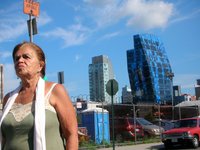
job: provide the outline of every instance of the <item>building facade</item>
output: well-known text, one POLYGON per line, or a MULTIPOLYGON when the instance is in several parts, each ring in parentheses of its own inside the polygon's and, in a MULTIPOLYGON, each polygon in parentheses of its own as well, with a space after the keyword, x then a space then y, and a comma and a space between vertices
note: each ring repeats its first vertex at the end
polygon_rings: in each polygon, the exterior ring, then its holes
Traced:
POLYGON ((173 86, 173 96, 178 97, 176 96, 181 96, 181 86, 177 85, 173 86))
MULTIPOLYGON (((108 57, 109 56, 101 55, 100 56, 96 56, 92 58, 92 64, 89 64, 89 85, 90 99, 91 101, 100 102, 104 102, 111 103, 111 97, 106 91, 106 86, 107 82, 111 79, 114 79, 114 75, 113 68, 111 62, 108 57)), ((116 97, 114 99, 116 102, 116 97)))
POLYGON ((195 87, 195 91, 196 99, 199 100, 200 100, 200 79, 197 79, 197 85, 195 87))
POLYGON ((173 80, 172 71, 169 61, 167 57, 163 43, 157 36, 150 34, 143 34, 139 35, 134 35, 134 49, 128 50, 127 53, 127 65, 130 83, 134 101, 134 103, 151 103, 156 104, 169 103, 173 104, 173 80))
POLYGON ((133 98, 132 93, 130 88, 126 85, 126 86, 122 88, 122 103, 125 104, 129 104, 133 103, 133 98))

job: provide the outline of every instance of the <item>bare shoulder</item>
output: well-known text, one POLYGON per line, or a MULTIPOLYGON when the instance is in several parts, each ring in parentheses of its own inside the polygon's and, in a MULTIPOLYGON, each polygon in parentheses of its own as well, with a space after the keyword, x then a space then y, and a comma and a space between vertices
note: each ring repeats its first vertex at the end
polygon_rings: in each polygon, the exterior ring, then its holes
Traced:
POLYGON ((62 84, 56 84, 53 90, 52 89, 52 94, 57 98, 61 100, 63 99, 67 99, 68 98, 68 94, 66 89, 65 88, 62 84))
MULTIPOLYGON (((58 83, 46 81, 45 84, 45 94, 49 92, 49 91, 53 85, 54 84, 56 84, 56 87, 58 83)), ((55 90, 55 87, 54 88, 55 90)), ((53 91, 54 91, 54 90, 53 89, 53 91)))
MULTIPOLYGON (((69 97, 67 91, 63 85, 58 83, 57 83, 52 90, 50 99, 50 103, 54 106, 55 106, 59 103, 62 103, 64 101, 68 101, 69 99, 69 97)), ((53 82, 49 82, 47 83, 46 84, 46 88, 48 89, 46 89, 48 92, 54 83, 53 82)))
POLYGON ((48 92, 51 88, 53 85, 54 84, 56 84, 52 91, 52 94, 56 95, 54 94, 60 94, 60 92, 65 91, 66 91, 64 86, 61 84, 53 82, 48 82, 47 80, 46 85, 46 90, 44 91, 48 92))

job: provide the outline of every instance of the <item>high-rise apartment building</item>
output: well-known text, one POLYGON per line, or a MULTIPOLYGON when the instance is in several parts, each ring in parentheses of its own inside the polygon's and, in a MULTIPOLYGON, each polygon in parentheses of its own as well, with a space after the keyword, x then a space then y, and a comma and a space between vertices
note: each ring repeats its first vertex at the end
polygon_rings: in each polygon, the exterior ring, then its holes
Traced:
POLYGON ((109 80, 114 78, 113 68, 111 62, 108 57, 109 56, 101 55, 100 56, 96 56, 92 58, 92 64, 89 64, 89 84, 90 100, 93 101, 100 102, 104 102, 111 103, 111 98, 106 91, 106 85, 109 80))
POLYGON ((166 54, 164 46, 160 39, 154 35, 150 34, 142 34, 140 35, 135 35, 134 38, 134 49, 128 50, 127 53, 127 61, 128 71, 131 88, 135 103, 150 103, 157 104, 166 103, 172 103, 173 105, 173 95, 172 97, 173 89, 172 83, 173 79, 173 75, 169 61, 166 54))

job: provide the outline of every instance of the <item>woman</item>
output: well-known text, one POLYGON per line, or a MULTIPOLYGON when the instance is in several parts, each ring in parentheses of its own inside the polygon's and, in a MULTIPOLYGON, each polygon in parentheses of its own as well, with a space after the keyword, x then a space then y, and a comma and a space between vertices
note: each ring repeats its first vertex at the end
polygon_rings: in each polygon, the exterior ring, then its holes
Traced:
POLYGON ((56 84, 52 82, 45 81, 42 79, 45 75, 45 56, 41 48, 35 44, 27 42, 23 42, 15 46, 13 53, 13 58, 16 74, 21 80, 20 86, 17 89, 6 95, 3 101, 3 113, 2 117, 0 121, 1 128, 0 132, 1 142, 1 148, 4 150, 51 150, 61 150, 65 149, 70 150, 77 150, 78 148, 77 122, 76 119, 75 111, 68 95, 64 87, 60 84, 56 84))

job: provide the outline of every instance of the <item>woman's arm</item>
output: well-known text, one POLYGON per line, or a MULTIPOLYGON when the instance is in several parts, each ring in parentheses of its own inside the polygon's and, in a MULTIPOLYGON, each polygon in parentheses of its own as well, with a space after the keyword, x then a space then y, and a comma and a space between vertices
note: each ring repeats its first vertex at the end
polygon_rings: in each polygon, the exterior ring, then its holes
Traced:
MULTIPOLYGON (((10 94, 9 93, 5 95, 5 97, 3 98, 3 102, 2 102, 2 112, 7 101, 7 102, 10 94)), ((5 141, 4 135, 2 134, 2 141, 1 141, 1 146, 3 148, 6 141, 5 141)), ((3 117, 1 116, 1 117, 3 117)), ((2 115, 2 114, 1 114, 2 115)))
POLYGON ((64 85, 58 84, 57 84, 53 90, 52 93, 50 100, 51 105, 54 106, 55 109, 58 115, 59 120, 62 130, 62 132, 66 140, 66 149, 69 150, 78 150, 78 131, 77 120, 75 110, 74 108, 67 92, 63 86, 64 85))

